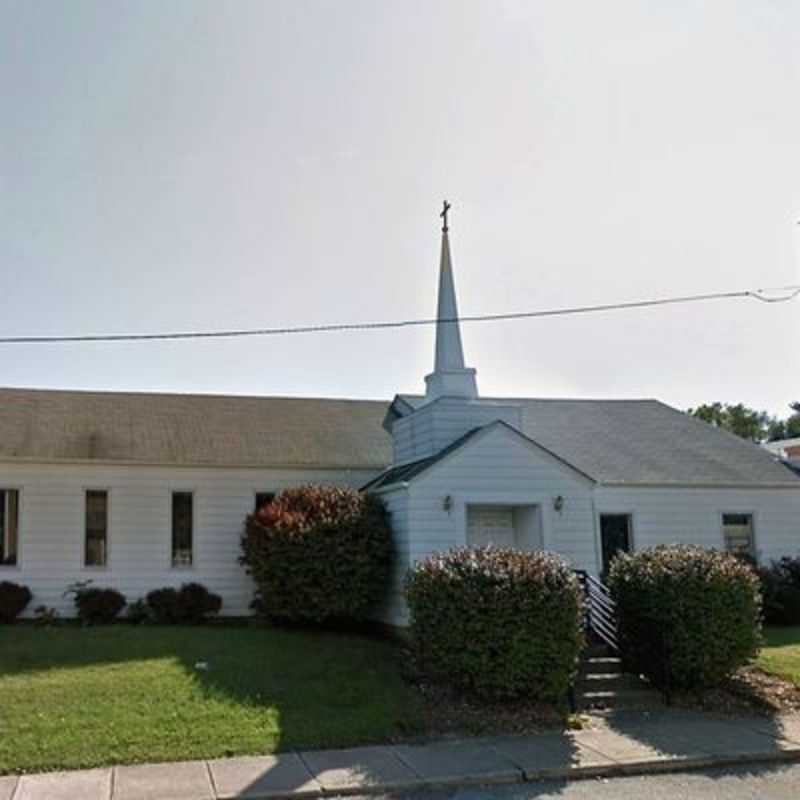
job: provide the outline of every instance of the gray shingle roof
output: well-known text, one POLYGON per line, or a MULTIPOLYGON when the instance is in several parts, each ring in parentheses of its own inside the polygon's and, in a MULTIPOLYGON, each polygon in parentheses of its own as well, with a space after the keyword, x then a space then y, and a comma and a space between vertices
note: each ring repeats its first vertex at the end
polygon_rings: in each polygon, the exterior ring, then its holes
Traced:
MULTIPOLYGON (((0 389, 0 459, 89 461, 224 466, 283 466, 382 469, 391 463, 391 440, 380 424, 390 404, 380 401, 294 398, 0 389)), ((800 480, 764 450, 653 400, 585 400, 525 399, 505 401, 523 404, 523 433, 568 463, 601 483, 757 486, 784 485, 800 486, 800 480)), ((412 406, 420 404, 420 397, 403 395, 412 406)))
POLYGON ((380 425, 388 403, 375 401, 294 398, 0 389, 0 459, 107 461, 116 462, 228 466, 281 466, 383 469, 391 460, 391 441, 380 425))
MULTIPOLYGON (((570 464, 601 483, 661 485, 695 485, 746 486, 781 485, 800 486, 791 473, 764 449, 687 415, 656 400, 505 399, 504 402, 519 402, 523 407, 523 433, 570 464)), ((402 399, 413 406, 420 405, 422 397, 402 394, 402 399)))
POLYGON ((431 456, 397 466, 391 467, 378 476, 362 486, 362 490, 369 490, 374 491, 386 487, 407 482, 424 472, 452 452, 457 450, 483 428, 474 428, 435 454, 431 456))

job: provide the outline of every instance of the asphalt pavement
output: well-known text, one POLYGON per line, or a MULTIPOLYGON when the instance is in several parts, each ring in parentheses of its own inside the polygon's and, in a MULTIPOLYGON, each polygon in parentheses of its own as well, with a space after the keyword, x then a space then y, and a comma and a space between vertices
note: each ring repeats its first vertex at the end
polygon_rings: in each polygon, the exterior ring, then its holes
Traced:
MULTIPOLYGON (((676 773, 570 781, 544 781, 520 784, 462 788, 434 791, 422 791, 382 796, 384 800, 800 800, 800 765, 774 765, 728 768, 676 773)), ((374 794, 369 800, 379 800, 374 794)))

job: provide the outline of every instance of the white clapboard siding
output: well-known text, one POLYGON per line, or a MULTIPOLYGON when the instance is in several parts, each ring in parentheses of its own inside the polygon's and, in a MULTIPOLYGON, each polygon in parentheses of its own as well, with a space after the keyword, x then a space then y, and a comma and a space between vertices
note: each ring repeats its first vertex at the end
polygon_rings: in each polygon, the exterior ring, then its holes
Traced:
POLYGON ((394 550, 394 558, 392 572, 383 603, 376 613, 376 618, 389 625, 400 626, 407 624, 407 611, 404 592, 404 582, 410 563, 409 557, 408 492, 405 487, 400 487, 379 494, 389 513, 392 530, 394 550))
POLYGON ((628 513, 632 515, 633 547, 638 550, 664 543, 695 544, 710 548, 723 549, 722 513, 753 513, 756 553, 759 562, 766 564, 785 555, 800 555, 800 491, 794 489, 632 488, 598 487, 596 493, 597 513, 628 513))
MULTIPOLYGON (((478 434, 461 448, 419 476, 406 489, 383 495, 393 512, 395 534, 403 545, 408 541, 408 565, 436 553, 467 544, 467 507, 472 504, 539 505, 542 511, 544 548, 559 553, 576 567, 596 571, 597 556, 593 532, 592 483, 504 426, 494 426, 478 434), (554 510, 553 502, 559 495, 565 499, 561 513, 554 510), (444 509, 444 499, 450 496, 451 510, 444 509), (401 507, 407 498, 407 508, 401 507)), ((397 625, 407 624, 408 614, 401 590, 396 591, 387 621, 397 625)))
POLYGON ((368 470, 257 469, 18 463, 0 465, 0 487, 21 490, 19 560, 18 566, 0 566, 0 579, 26 584, 35 595, 26 613, 29 617, 38 604, 56 608, 65 617, 74 612, 71 601, 62 596, 66 587, 74 581, 92 579, 95 585, 115 587, 132 602, 153 589, 195 580, 223 597, 223 615, 248 615, 254 587, 238 562, 244 517, 253 510, 255 491, 275 491, 305 483, 322 483, 358 487, 377 474, 368 470), (108 564, 105 568, 84 567, 84 491, 92 488, 110 491, 108 564), (194 492, 194 565, 190 568, 171 568, 171 491, 186 490, 194 492))
POLYGON ((430 456, 440 451, 471 430, 501 420, 521 430, 521 407, 512 403, 472 402, 461 399, 443 397, 421 407, 412 414, 395 421, 393 428, 394 454, 395 464, 411 461, 430 456))
POLYGON ((412 561, 423 558, 433 552, 466 544, 466 505, 473 504, 540 505, 542 509, 545 548, 559 553, 580 568, 594 568, 596 557, 592 536, 592 484, 549 455, 506 428, 497 425, 483 433, 424 474, 410 488, 411 510, 410 520, 412 561), (552 506, 557 496, 564 497, 563 510, 557 513, 552 506), (453 499, 450 513, 443 508, 444 498, 449 495, 453 499))

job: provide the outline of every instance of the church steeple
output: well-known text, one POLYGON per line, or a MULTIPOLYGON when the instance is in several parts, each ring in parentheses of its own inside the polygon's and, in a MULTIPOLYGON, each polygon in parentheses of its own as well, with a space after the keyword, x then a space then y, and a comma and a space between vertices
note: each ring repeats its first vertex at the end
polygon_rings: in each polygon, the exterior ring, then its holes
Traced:
POLYGON ((431 400, 444 396, 472 399, 477 397, 476 371, 465 366, 458 316, 457 302, 451 261, 447 215, 451 206, 445 201, 441 216, 443 220, 438 297, 435 360, 434 371, 426 377, 426 399, 431 400))

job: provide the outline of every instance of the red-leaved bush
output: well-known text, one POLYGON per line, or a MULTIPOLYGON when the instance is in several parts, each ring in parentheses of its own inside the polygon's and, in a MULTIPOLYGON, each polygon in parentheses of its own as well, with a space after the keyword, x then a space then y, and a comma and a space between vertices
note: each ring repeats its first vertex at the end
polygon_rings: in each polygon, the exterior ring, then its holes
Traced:
POLYGON ((254 608, 269 617, 294 622, 323 622, 331 620, 364 620, 380 599, 388 584, 392 555, 391 532, 386 511, 381 500, 374 496, 339 487, 310 485, 286 490, 246 519, 240 560, 258 586, 254 608))

